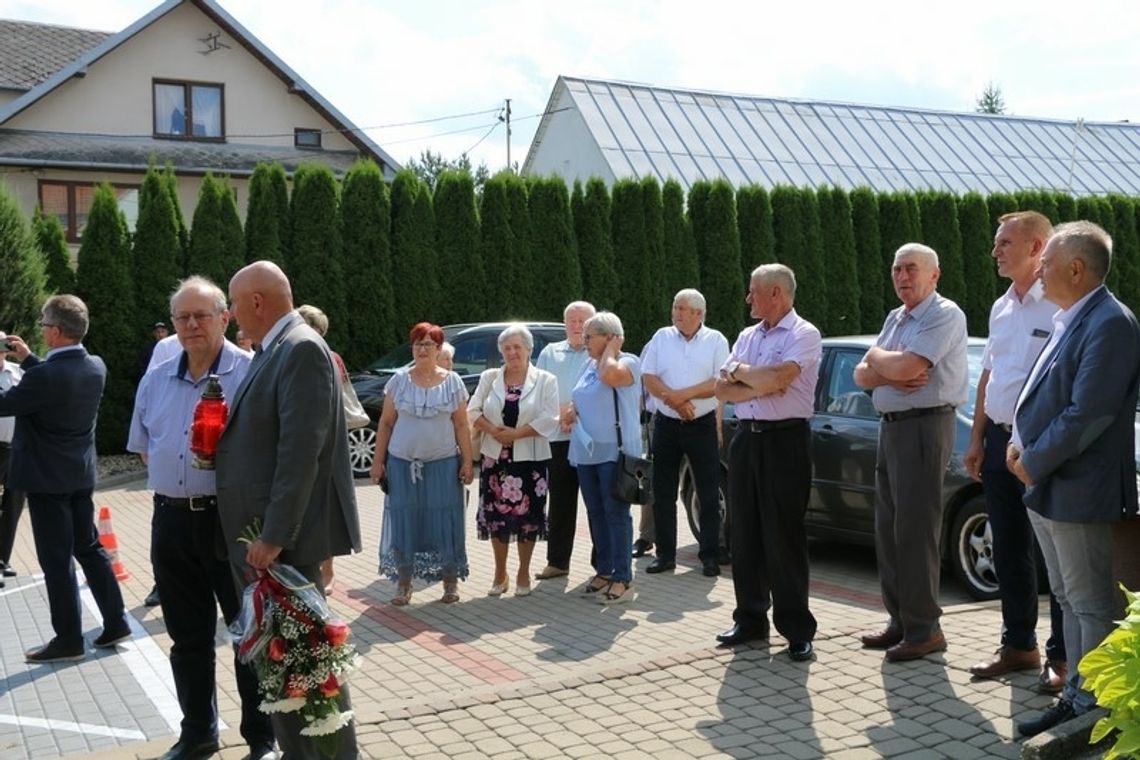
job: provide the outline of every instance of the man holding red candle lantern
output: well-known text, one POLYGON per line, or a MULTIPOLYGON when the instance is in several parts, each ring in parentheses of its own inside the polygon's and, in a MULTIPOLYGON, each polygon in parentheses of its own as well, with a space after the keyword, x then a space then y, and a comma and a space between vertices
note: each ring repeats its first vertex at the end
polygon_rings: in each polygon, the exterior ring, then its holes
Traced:
MULTIPOLYGON (((167 631, 172 638, 171 663, 176 689, 183 716, 179 740, 162 760, 185 760, 213 755, 218 747, 215 665, 216 600, 228 625, 239 614, 240 602, 227 561, 217 559, 215 547, 219 528, 213 467, 203 468, 201 458, 209 458, 225 420, 225 398, 231 398, 249 370, 251 356, 224 338, 229 319, 225 295, 219 287, 203 277, 191 277, 181 282, 171 299, 171 315, 182 352, 150 370, 139 384, 127 450, 139 453, 148 466, 148 487, 155 493, 152 526, 152 559, 167 631), (216 398, 202 400, 207 388, 216 398)), ((273 729, 267 716, 260 712, 256 677, 249 666, 234 660, 242 710, 241 733, 250 747, 252 760, 273 757, 273 729)))

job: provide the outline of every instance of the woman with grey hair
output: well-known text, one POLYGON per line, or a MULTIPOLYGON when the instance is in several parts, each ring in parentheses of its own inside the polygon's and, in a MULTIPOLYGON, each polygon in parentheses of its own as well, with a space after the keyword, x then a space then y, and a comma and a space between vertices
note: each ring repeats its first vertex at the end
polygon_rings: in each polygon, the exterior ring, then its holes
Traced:
POLYGON ((510 540, 517 540, 519 563, 516 579, 516 596, 528 596, 531 591, 530 563, 536 541, 547 537, 546 515, 548 467, 551 453, 548 437, 559 429, 558 383, 553 374, 536 368, 529 362, 533 349, 533 336, 524 325, 515 323, 503 330, 497 341, 504 366, 482 372, 479 384, 468 405, 468 415, 474 429, 483 434, 479 450, 481 462, 480 497, 477 525, 479 539, 491 541, 495 565, 494 576, 489 595, 500 596, 507 591, 509 584, 506 563, 510 540))
POLYGON ((572 393, 573 407, 570 416, 573 420, 569 452, 570 462, 577 467, 580 486, 589 517, 595 549, 595 575, 584 589, 584 595, 606 604, 625 602, 633 597, 631 556, 632 532, 631 505, 612 495, 616 481, 619 448, 617 428, 621 430, 621 450, 632 456, 641 456, 640 401, 640 364, 637 356, 621 350, 624 338, 621 321, 614 313, 600 312, 585 322, 584 337, 589 358, 572 393))

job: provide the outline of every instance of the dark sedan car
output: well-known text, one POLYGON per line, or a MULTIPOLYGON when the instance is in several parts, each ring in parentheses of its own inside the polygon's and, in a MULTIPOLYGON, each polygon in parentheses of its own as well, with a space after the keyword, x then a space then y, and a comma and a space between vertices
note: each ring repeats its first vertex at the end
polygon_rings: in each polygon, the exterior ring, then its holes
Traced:
MULTIPOLYGON (((355 477, 367 477, 375 456, 376 428, 383 402, 384 387, 395 372, 413 363, 410 343, 404 343, 370 364, 365 371, 352 374, 351 380, 359 398, 371 421, 369 425, 349 432, 351 465, 355 477)), ((462 377, 470 393, 476 387, 481 373, 487 369, 499 366, 501 359, 497 344, 498 335, 510 322, 449 325, 443 328, 445 339, 455 347, 454 370, 462 377)), ((546 344, 565 339, 565 329, 561 323, 526 322, 534 338, 533 362, 546 344)))
MULTIPOLYGON (((879 421, 868 393, 855 385, 852 372, 874 340, 874 336, 824 338, 819 380, 816 389, 815 412, 811 421, 813 469, 813 484, 806 520, 808 535, 874 546, 874 490, 879 421)), ((963 460, 968 444, 985 340, 971 338, 967 347, 970 387, 966 404, 957 410, 957 432, 954 450, 945 476, 943 498, 942 552, 952 571, 976 599, 991 599, 997 597, 998 583, 993 564, 992 540, 981 486, 967 475, 963 460)), ((699 506, 689 469, 682 472, 682 497, 695 535, 699 506)), ((736 422, 730 405, 725 412, 725 445, 735 432, 736 422)), ((725 509, 725 466, 722 452, 722 509, 725 509)))

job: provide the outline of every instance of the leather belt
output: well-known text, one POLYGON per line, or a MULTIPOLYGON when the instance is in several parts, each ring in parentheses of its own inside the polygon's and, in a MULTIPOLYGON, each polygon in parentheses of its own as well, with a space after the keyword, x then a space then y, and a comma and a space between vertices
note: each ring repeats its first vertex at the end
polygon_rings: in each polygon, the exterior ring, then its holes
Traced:
POLYGON ((11 446, 10 442, 2 441, 0 441, 0 450, 7 450, 11 448, 11 446))
POLYGON ((807 420, 802 418, 790 418, 779 420, 758 420, 744 419, 740 420, 742 427, 750 432, 759 434, 781 430, 789 429, 806 424, 807 420))
POLYGON ((155 494, 154 498, 157 505, 161 507, 171 507, 175 508, 188 509, 193 512, 202 512, 217 506, 217 498, 213 495, 195 496, 187 498, 175 498, 164 496, 160 494, 155 494))
POLYGON ((1003 431, 1007 434, 1012 434, 1012 430, 1013 428, 1012 424, 994 422, 993 424, 998 428, 1003 431))
POLYGON ((894 412, 886 412, 882 414, 882 420, 889 423, 914 418, 945 413, 954 411, 955 406, 948 404, 939 406, 919 408, 912 409, 894 412))
POLYGON ((690 420, 675 418, 658 412, 657 419, 661 421, 676 424, 683 425, 706 424, 712 422, 715 418, 715 410, 690 420))

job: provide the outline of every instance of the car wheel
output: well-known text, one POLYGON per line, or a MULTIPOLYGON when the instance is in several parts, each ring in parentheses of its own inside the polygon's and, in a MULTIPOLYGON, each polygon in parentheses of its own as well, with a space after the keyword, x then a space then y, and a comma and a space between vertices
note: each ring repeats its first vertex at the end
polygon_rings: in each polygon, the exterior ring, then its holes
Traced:
MULTIPOLYGON (((685 461, 682 470, 682 499, 691 533, 698 542, 700 538, 700 528, 699 524, 700 506, 691 470, 685 461)), ((718 492, 718 506, 721 518, 720 550, 723 557, 728 557, 730 550, 730 520, 727 501, 727 485, 726 474, 722 468, 718 492)))
POLYGON ((954 516, 950 536, 952 544, 948 553, 954 575, 965 586, 972 597, 977 600, 989 600, 998 598, 999 588, 994 562, 992 534, 983 497, 976 496, 962 505, 954 516))
POLYGON ((362 478, 369 477, 375 455, 376 431, 373 426, 369 425, 348 431, 350 463, 354 478, 362 478))

